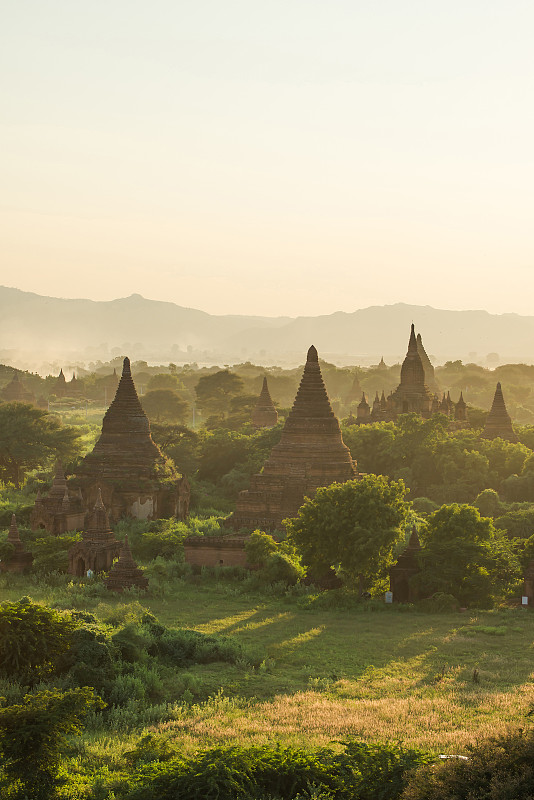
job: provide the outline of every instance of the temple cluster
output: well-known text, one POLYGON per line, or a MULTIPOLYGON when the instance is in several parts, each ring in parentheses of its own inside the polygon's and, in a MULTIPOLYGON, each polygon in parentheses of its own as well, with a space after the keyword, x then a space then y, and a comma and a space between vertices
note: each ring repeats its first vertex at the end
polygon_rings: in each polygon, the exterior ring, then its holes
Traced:
MULTIPOLYGON (((187 479, 167 460, 152 439, 149 421, 141 405, 132 377, 129 359, 125 357, 121 377, 111 376, 116 392, 103 420, 100 438, 67 482, 62 465, 58 464, 49 493, 38 493, 30 519, 32 530, 44 530, 53 535, 80 530, 83 538, 69 550, 69 573, 76 576, 107 572, 106 586, 119 591, 130 586, 146 589, 146 580, 133 561, 127 539, 122 546, 110 527, 124 516, 145 520, 172 517, 183 520, 189 515, 190 489, 187 479)), ((295 516, 306 497, 311 497, 318 488, 359 478, 356 464, 343 440, 340 425, 331 405, 321 373, 317 349, 311 345, 294 403, 287 417, 278 443, 274 446, 261 471, 251 477, 249 488, 238 495, 234 512, 226 521, 227 532, 217 537, 189 537, 185 542, 185 557, 192 565, 247 565, 245 546, 249 531, 256 529, 281 533, 284 520, 295 516)), ((430 360, 413 325, 397 388, 386 397, 383 390, 370 406, 356 376, 347 401, 352 403, 361 395, 356 417, 351 415, 345 422, 360 425, 380 421, 395 421, 400 414, 415 413, 426 419, 437 413, 447 415, 452 429, 468 426, 467 406, 461 393, 456 402, 440 391, 430 360)), ((395 599, 411 600, 410 578, 417 569, 418 538, 415 528, 409 543, 390 575, 395 599)), ((499 382, 482 436, 517 441, 499 382)), ((279 422, 266 377, 252 414, 251 423, 256 429, 273 427, 279 422)), ((7 539, 14 553, 0 568, 19 573, 30 568, 33 558, 21 542, 14 516, 7 539)), ((3 391, 4 401, 35 402, 35 398, 25 388, 17 371, 3 391)), ((75 376, 67 383, 62 369, 53 389, 56 397, 71 396, 81 388, 75 376)), ((388 370, 382 358, 376 371, 388 370)))

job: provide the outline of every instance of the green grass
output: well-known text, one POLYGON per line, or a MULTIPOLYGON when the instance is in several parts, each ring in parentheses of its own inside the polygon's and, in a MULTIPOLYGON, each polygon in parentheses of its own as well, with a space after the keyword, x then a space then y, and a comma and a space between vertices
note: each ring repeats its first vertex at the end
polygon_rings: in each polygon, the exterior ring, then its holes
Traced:
MULTIPOLYGON (((165 722, 152 725, 179 739, 184 751, 221 743, 263 742, 274 739, 300 744, 323 745, 347 733, 423 747, 436 752, 458 753, 477 738, 506 730, 510 724, 527 724, 526 714, 534 697, 532 655, 534 640, 534 614, 521 608, 446 614, 402 613, 395 607, 368 606, 366 610, 341 611, 301 609, 298 598, 240 594, 240 583, 177 582, 167 597, 125 595, 121 598, 102 591, 90 597, 92 589, 73 583, 53 588, 17 577, 0 578, 0 601, 11 600, 27 594, 37 601, 90 610, 104 618, 115 615, 124 618, 139 601, 168 626, 193 628, 202 632, 230 635, 265 655, 260 666, 211 664, 188 667, 186 678, 178 669, 166 676, 166 690, 171 707, 165 722), (194 689, 188 704, 183 701, 184 686, 194 689)), ((97 731, 86 734, 86 757, 108 754, 106 761, 113 765, 137 737, 129 734, 97 731)))

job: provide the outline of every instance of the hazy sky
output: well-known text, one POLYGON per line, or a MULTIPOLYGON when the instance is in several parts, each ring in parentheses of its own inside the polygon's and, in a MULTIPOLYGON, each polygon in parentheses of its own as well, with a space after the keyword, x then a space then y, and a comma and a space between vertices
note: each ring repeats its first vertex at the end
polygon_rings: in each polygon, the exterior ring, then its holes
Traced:
POLYGON ((1 122, 0 240, 2 284, 56 296, 110 299, 135 292, 216 313, 312 315, 400 301, 450 308, 480 308, 534 314, 534 4, 529 0, 187 0, 0 0, 1 122))

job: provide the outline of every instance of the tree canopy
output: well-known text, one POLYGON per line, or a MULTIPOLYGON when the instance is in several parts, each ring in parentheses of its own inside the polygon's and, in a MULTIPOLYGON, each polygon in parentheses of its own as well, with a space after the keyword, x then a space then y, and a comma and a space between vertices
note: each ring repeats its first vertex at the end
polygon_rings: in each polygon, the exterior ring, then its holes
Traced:
POLYGON ((354 480, 319 488, 313 497, 307 498, 299 510, 296 518, 285 521, 288 537, 302 556, 304 562, 318 577, 332 568, 343 571, 350 579, 363 583, 383 574, 392 561, 394 545, 404 537, 402 525, 409 511, 409 505, 405 500, 405 488, 402 481, 390 481, 383 476, 367 475, 360 480, 354 480))
POLYGON ((81 432, 75 428, 63 425, 59 418, 31 405, 15 402, 0 404, 0 478, 7 482, 12 482, 16 487, 20 487, 26 471, 40 467, 46 467, 56 460, 69 461, 81 453, 81 432))
POLYGON ((172 423, 185 423, 188 412, 188 403, 175 391, 169 388, 157 388, 149 390, 141 399, 143 408, 150 420, 156 420, 157 422, 166 421, 172 423))
POLYGON ((511 540, 495 528, 491 519, 481 516, 477 508, 469 505, 450 504, 442 506, 430 516, 421 531, 423 548, 420 554, 422 569, 416 580, 424 594, 443 592, 454 596, 463 604, 477 603, 486 605, 494 595, 504 594, 517 580, 519 565, 511 540))

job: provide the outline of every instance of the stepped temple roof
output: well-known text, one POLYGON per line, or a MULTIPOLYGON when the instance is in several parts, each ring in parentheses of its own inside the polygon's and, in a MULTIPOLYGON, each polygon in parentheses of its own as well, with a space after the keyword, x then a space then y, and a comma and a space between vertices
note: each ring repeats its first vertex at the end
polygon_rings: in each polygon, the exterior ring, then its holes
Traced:
POLYGON ((31 552, 26 551, 23 542, 21 541, 15 514, 12 514, 10 527, 8 533, 7 542, 13 546, 14 550, 9 561, 5 563, 0 562, 0 571, 16 573, 21 573, 31 568, 33 560, 33 556, 31 552))
POLYGON ((87 574, 88 570, 95 572, 107 571, 112 567, 113 561, 119 554, 120 546, 111 529, 109 518, 103 503, 100 490, 98 490, 96 501, 93 508, 87 515, 82 536, 82 541, 76 543, 69 549, 69 573, 81 577, 87 574))
POLYGON ((273 448, 261 474, 252 476, 250 489, 239 494, 235 512, 227 523, 237 530, 244 528, 269 530, 282 529, 282 520, 296 514, 305 497, 313 494, 317 488, 357 477, 356 468, 349 450, 343 442, 339 423, 332 409, 322 377, 316 348, 312 345, 308 352, 303 374, 293 406, 285 422, 280 442, 273 448))
POLYGON ((135 586, 140 589, 146 589, 148 586, 148 581, 133 559, 129 545, 127 534, 126 536, 118 560, 113 566, 108 576, 104 581, 107 589, 121 592, 128 588, 135 586))
POLYGON ((517 442, 518 438, 513 429, 511 419, 507 411, 500 382, 498 382, 496 388, 494 397, 491 409, 487 417, 484 430, 482 434, 482 438, 492 439, 498 437, 513 442, 517 442))
POLYGON ((185 478, 179 476, 152 439, 149 421, 140 403, 131 374, 129 358, 124 358, 122 375, 113 401, 104 415, 101 434, 92 452, 85 456, 78 468, 74 482, 81 487, 85 502, 89 505, 95 504, 97 489, 101 488, 105 503, 114 521, 126 514, 139 518, 157 518, 174 515, 180 518, 187 516, 189 501, 189 486, 185 478))
POLYGON ((278 414, 271 398, 269 391, 266 377, 264 377, 262 388, 255 407, 252 413, 252 423, 256 428, 273 427, 278 423, 278 414))

